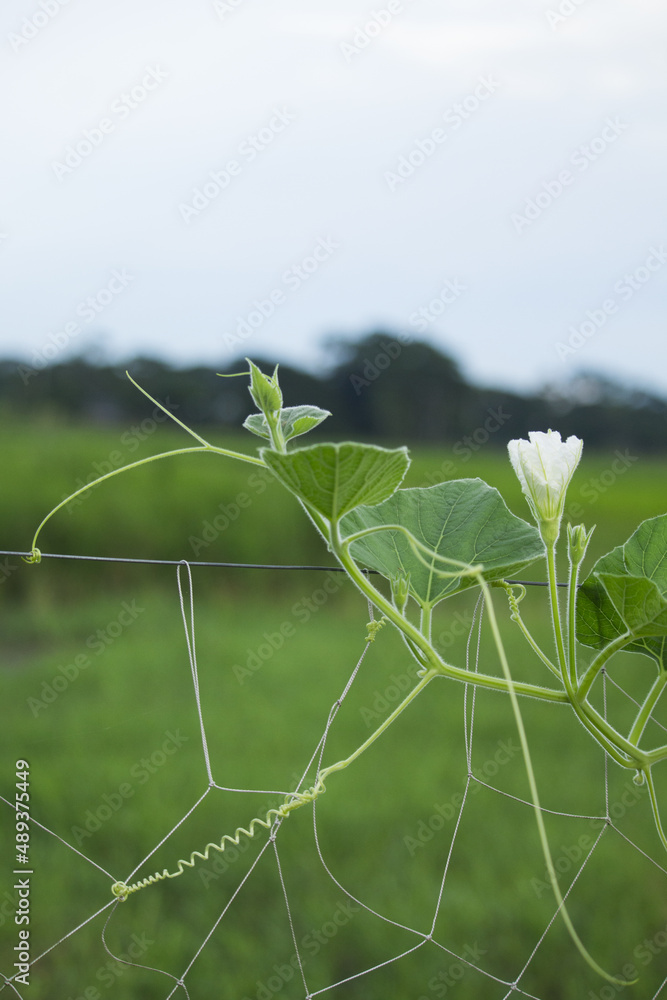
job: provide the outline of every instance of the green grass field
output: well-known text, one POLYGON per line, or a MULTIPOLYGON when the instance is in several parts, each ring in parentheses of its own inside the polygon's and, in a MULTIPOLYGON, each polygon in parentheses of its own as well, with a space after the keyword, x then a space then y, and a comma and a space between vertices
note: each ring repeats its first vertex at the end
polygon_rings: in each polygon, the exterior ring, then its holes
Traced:
MULTIPOLYGON (((30 762, 33 817, 85 854, 86 860, 37 827, 31 834, 31 941, 33 958, 109 902, 111 880, 126 877, 157 845, 208 788, 176 585, 176 568, 45 561, 33 567, 7 557, 0 587, 4 729, 3 794, 12 800, 14 760, 30 762)), ((190 998, 259 999, 305 996, 279 876, 283 877, 310 994, 412 950, 431 927, 466 777, 463 685, 435 680, 387 733, 347 770, 331 776, 317 806, 318 847, 338 886, 324 869, 313 834, 313 809, 306 806, 284 821, 277 842, 281 871, 271 844, 185 977, 190 998)), ((367 604, 348 583, 322 573, 197 568, 193 570, 201 697, 215 783, 231 789, 261 788, 253 795, 215 790, 140 869, 141 876, 167 867, 278 803, 300 778, 325 728, 327 717, 365 646, 367 604)), ((321 995, 345 998, 498 998, 518 976, 554 913, 531 808, 473 782, 458 829, 433 938, 416 951, 321 995), (484 976, 461 962, 460 955, 485 970, 484 976)), ((331 565, 330 556, 294 501, 240 464, 205 455, 158 462, 101 485, 48 523, 39 545, 46 552, 331 565)), ((647 798, 619 768, 609 765, 609 806, 614 819, 567 899, 574 923, 594 958, 615 974, 632 962, 641 978, 637 987, 612 988, 584 965, 559 919, 553 923, 519 986, 542 1000, 654 996, 667 975, 666 859, 655 834, 647 798)), ((35 965, 23 998, 160 998, 187 995, 175 985, 267 842, 261 830, 253 841, 138 893, 117 907, 104 933, 107 947, 154 971, 117 964, 106 952, 101 937, 108 909, 35 965)), ((25 427, 4 429, 0 443, 6 472, 2 494, 2 548, 25 551, 43 514, 90 475, 152 452, 185 445, 184 434, 132 431, 25 427)), ((554 858, 565 891, 601 829, 591 818, 605 813, 603 756, 565 707, 522 703, 554 858)), ((592 559, 625 540, 640 520, 666 511, 667 464, 654 459, 586 454, 568 495, 573 519, 597 524, 592 559)), ((398 638, 385 627, 372 645, 328 735, 324 764, 346 756, 385 718, 415 674, 398 638)), ((476 697, 472 771, 509 795, 528 798, 525 771, 507 698, 483 692, 476 697)), ((454 476, 480 476, 499 488, 516 514, 528 513, 504 453, 483 450, 466 464, 446 450, 416 453, 406 485, 424 485, 454 476)), ((453 662, 463 663, 474 596, 447 601, 436 632, 453 662)), ((10 974, 17 934, 13 920, 11 852, 3 851, 0 972, 10 974)), ((614 667, 613 678, 633 692, 649 682, 653 668, 647 659, 629 655, 614 667)), ((508 624, 504 633, 516 677, 548 678, 508 624)), ((549 625, 539 592, 532 591, 528 616, 536 636, 548 638, 549 625)), ((12 814, 2 806, 3 843, 13 839, 12 814)), ((498 670, 486 633, 482 668, 498 670)), ((609 713, 628 714, 627 704, 611 692, 609 713)))

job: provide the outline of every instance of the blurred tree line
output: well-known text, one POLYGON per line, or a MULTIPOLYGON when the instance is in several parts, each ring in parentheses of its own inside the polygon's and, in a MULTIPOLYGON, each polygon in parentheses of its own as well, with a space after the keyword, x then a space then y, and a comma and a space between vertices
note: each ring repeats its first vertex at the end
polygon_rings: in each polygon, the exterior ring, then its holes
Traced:
MULTIPOLYGON (((333 415, 325 424, 327 436, 334 438, 356 437, 394 442, 448 444, 463 457, 489 441, 504 446, 509 437, 525 436, 528 430, 552 427, 566 436, 574 432, 594 448, 627 448, 648 453, 665 449, 667 400, 590 373, 579 375, 564 385, 551 384, 535 395, 522 395, 501 389, 475 386, 465 379, 454 359, 410 335, 379 331, 355 342, 333 337, 326 344, 330 360, 328 370, 319 377, 281 363, 280 380, 286 405, 314 404, 330 410, 333 415)), ((107 424, 142 420, 152 413, 151 403, 126 379, 125 368, 149 392, 190 425, 238 427, 253 408, 244 379, 220 379, 213 368, 175 368, 162 361, 140 357, 118 367, 76 357, 40 369, 12 360, 0 361, 0 412, 5 420, 41 420, 107 424)), ((241 357, 219 372, 242 371, 245 365, 241 357)), ((274 359, 252 357, 265 370, 273 369, 274 359)))

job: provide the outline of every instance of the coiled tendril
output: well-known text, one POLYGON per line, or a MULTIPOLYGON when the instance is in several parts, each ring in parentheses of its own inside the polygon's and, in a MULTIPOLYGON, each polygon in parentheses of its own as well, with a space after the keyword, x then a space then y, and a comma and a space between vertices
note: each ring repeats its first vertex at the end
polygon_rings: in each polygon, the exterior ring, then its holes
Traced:
POLYGON ((122 881, 115 882, 111 888, 112 894, 123 903, 130 894, 157 882, 183 874, 185 867, 192 868, 197 864, 196 858, 208 862, 211 850, 223 853, 227 844, 238 846, 242 836, 253 839, 259 826, 270 830, 276 820, 287 818, 290 813, 304 805, 313 801, 326 790, 324 780, 328 773, 337 768, 335 764, 321 773, 315 785, 305 792, 294 791, 290 793, 279 807, 269 809, 264 817, 254 817, 250 822, 248 828, 238 827, 233 836, 226 834, 216 843, 210 842, 206 845, 203 852, 193 851, 188 859, 179 859, 177 863, 177 871, 170 872, 165 868, 161 873, 157 872, 129 885, 122 881))

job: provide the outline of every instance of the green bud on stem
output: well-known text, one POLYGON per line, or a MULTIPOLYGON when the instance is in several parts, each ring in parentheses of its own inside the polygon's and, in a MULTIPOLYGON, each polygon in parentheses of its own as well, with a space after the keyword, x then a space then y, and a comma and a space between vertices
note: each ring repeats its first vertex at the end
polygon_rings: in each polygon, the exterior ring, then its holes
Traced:
POLYGON ((246 358, 249 364, 251 380, 249 391, 257 407, 267 418, 271 415, 280 411, 282 407, 283 399, 278 380, 278 364, 272 376, 265 375, 253 362, 246 358))
POLYGON ((583 561, 592 535, 595 529, 595 525, 587 532, 585 526, 581 524, 573 527, 569 522, 567 526, 568 548, 568 555, 572 566, 576 567, 583 561))

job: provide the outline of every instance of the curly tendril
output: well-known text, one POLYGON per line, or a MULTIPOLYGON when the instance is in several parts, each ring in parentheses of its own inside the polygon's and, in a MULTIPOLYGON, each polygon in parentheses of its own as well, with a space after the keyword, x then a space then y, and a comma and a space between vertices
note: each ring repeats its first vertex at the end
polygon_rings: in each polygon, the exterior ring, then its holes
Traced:
POLYGON ((374 642, 377 634, 382 627, 389 621, 384 615, 379 621, 370 621, 366 624, 367 632, 366 638, 365 640, 367 643, 374 642))
POLYGON ((282 805, 268 810, 264 818, 256 817, 250 821, 248 828, 238 827, 233 836, 225 834, 218 843, 208 842, 203 852, 193 851, 188 859, 179 859, 177 863, 177 871, 173 872, 164 869, 128 886, 125 882, 119 881, 112 884, 111 893, 123 903, 132 893, 168 878, 174 878, 183 874, 185 867, 192 868, 197 864, 196 858, 208 862, 211 850, 223 853, 227 844, 238 846, 242 836, 253 839, 258 826, 270 830, 276 820, 287 818, 290 813, 304 805, 314 801, 319 795, 326 791, 324 780, 327 772, 322 772, 315 785, 305 792, 294 791, 288 795, 282 805))

